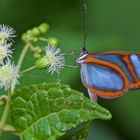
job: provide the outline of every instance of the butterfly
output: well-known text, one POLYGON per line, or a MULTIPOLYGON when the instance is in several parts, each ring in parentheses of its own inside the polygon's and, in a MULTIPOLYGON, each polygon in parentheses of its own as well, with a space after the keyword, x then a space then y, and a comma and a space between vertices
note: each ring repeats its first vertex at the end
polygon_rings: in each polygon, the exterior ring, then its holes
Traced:
POLYGON ((85 47, 81 48, 81 54, 77 60, 77 62, 81 64, 81 76, 83 84, 84 84, 88 91, 90 98, 95 101, 97 100, 97 96, 108 99, 115 98, 119 97, 123 95, 129 90, 137 89, 140 88, 140 54, 139 54, 128 52, 115 51, 98 53, 89 53, 85 47))

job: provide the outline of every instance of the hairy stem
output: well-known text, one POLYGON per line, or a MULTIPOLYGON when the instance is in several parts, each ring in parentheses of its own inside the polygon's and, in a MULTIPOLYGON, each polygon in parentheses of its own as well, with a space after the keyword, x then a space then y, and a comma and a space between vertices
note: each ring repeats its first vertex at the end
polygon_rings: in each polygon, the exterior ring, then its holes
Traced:
POLYGON ((8 91, 8 96, 6 104, 5 109, 0 122, 0 130, 3 129, 4 125, 5 126, 8 116, 9 111, 10 109, 11 97, 12 93, 11 95, 11 90, 8 91))

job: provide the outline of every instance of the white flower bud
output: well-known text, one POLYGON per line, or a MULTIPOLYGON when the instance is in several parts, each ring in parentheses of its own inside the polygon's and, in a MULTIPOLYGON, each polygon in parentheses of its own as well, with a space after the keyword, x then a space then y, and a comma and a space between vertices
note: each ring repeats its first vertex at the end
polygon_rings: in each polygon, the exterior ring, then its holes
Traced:
POLYGON ((65 67, 64 66, 64 57, 61 53, 61 50, 58 48, 51 46, 45 46, 45 56, 44 56, 37 60, 35 64, 36 66, 36 68, 40 69, 47 68, 47 72, 49 72, 53 74, 55 72, 59 72, 61 68, 65 67))
POLYGON ((9 41, 12 40, 13 37, 16 37, 15 33, 17 32, 12 28, 9 26, 3 24, 1 25, 0 26, 0 44, 3 44, 1 45, 5 44, 5 43, 8 39, 9 41))
POLYGON ((0 45, 0 65, 2 63, 5 58, 12 58, 11 54, 13 53, 11 48, 12 44, 13 43, 11 43, 4 45, 0 45))
POLYGON ((1 67, 0 65, 0 87, 5 89, 6 91, 12 84, 15 85, 19 82, 18 81, 19 75, 15 66, 14 65, 13 63, 12 65, 10 61, 7 61, 5 65, 4 63, 1 67))

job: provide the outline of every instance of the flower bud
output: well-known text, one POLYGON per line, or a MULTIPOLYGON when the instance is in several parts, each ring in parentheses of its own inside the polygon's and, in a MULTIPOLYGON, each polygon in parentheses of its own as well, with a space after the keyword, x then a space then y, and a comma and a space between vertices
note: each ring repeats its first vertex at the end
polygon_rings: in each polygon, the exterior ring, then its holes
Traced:
POLYGON ((28 35, 32 36, 32 30, 28 30, 27 32, 27 36, 28 35))
POLYGON ((48 45, 53 46, 55 46, 55 48, 58 44, 58 39, 54 38, 55 37, 51 37, 47 39, 48 45))
POLYGON ((3 61, 3 60, 7 58, 7 59, 12 58, 12 54, 13 52, 11 48, 12 44, 13 43, 8 43, 10 44, 7 44, 3 46, 0 45, 0 65, 3 61))
POLYGON ((34 51, 37 53, 42 53, 42 49, 38 46, 34 48, 34 51))
POLYGON ((37 42, 38 40, 38 38, 33 36, 32 39, 33 42, 37 42))
POLYGON ((34 27, 32 30, 32 35, 38 37, 40 35, 40 31, 38 27, 34 27))
POLYGON ((34 58, 37 59, 41 58, 42 56, 42 55, 38 53, 34 53, 34 58))
POLYGON ((12 84, 14 85, 18 83, 18 81, 19 75, 17 70, 15 66, 14 65, 13 63, 12 65, 10 61, 7 61, 5 65, 4 63, 0 68, 0 88, 4 88, 5 90, 9 89, 12 84))
POLYGON ((45 23, 43 23, 38 27, 39 29, 41 34, 45 34, 49 29, 49 27, 50 29, 49 24, 45 23))
POLYGON ((36 59, 35 65, 37 69, 42 69, 46 68, 49 64, 49 60, 47 56, 43 56, 43 57, 37 60, 36 59))
POLYGON ((21 38, 23 42, 27 42, 28 40, 27 35, 28 34, 24 33, 21 38))
POLYGON ((0 24, 0 44, 3 45, 4 45, 3 42, 10 41, 14 40, 12 38, 17 36, 15 35, 16 31, 12 28, 9 26, 2 24, 0 24), (1 42, 2 42, 2 43, 1 44, 1 42))
POLYGON ((61 69, 64 67, 64 57, 61 53, 61 50, 58 48, 50 46, 45 46, 45 56, 42 57, 35 62, 35 64, 36 68, 41 69, 47 68, 47 72, 49 72, 53 74, 55 72, 57 72, 57 74, 60 70, 61 69))

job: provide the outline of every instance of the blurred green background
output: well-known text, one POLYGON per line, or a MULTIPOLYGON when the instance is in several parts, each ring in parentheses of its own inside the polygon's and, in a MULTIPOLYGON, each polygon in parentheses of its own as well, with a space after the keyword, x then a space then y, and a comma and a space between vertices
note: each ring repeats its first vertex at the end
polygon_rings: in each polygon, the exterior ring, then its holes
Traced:
MULTIPOLYGON (((64 0, 22 0, 0 0, 0 24, 7 24, 11 26, 17 30, 17 34, 18 36, 14 45, 15 49, 14 57, 16 62, 23 45, 20 39, 20 35, 28 29, 38 25, 43 22, 48 22, 51 27, 50 32, 45 36, 53 36, 59 38, 60 46, 63 51, 64 52, 79 48, 82 44, 83 37, 82 28, 83 21, 82 0, 72 0, 68 1, 64 0)), ((122 50, 136 52, 140 52, 140 8, 139 9, 140 1, 138 0, 119 0, 115 1, 111 0, 88 0, 88 26, 87 24, 88 32, 87 47, 90 52, 97 52, 113 50, 122 50)), ((107 108, 111 111, 113 116, 112 120, 108 121, 100 121, 100 120, 93 122, 93 126, 90 128, 89 135, 87 140, 140 140, 140 90, 135 91, 129 91, 126 95, 122 97, 117 99, 109 100, 99 99, 99 104, 107 108)), ((80 75, 80 69, 75 69, 65 68, 62 72, 60 76, 63 82, 70 85, 74 88, 87 93, 86 90, 81 82, 80 75)), ((27 84, 40 83, 44 81, 51 81, 51 77, 43 71, 39 71, 35 70, 35 71, 27 73, 25 77, 21 77, 20 87, 27 84)), ((31 66, 34 61, 30 55, 28 55, 23 65, 23 69, 29 66, 31 66)), ((0 137, 0 140, 14 140, 19 139, 14 136, 10 135, 6 133, 0 137)), ((68 63, 73 64, 75 60, 68 56, 68 63)), ((53 79, 56 79, 57 75, 54 75, 53 79)))

